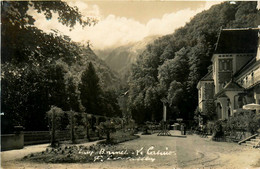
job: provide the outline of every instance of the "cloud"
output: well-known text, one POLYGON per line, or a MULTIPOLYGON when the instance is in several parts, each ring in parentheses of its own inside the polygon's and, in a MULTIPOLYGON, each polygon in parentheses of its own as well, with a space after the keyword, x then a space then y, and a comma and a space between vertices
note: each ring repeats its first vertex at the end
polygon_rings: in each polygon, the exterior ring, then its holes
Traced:
POLYGON ((95 17, 99 17, 101 16, 99 7, 96 5, 88 5, 86 2, 82 1, 68 1, 68 3, 67 1, 68 5, 73 6, 77 6, 79 10, 83 16, 95 17))
POLYGON ((101 49, 123 45, 124 45, 130 42, 140 41, 145 37, 153 35, 165 35, 174 32, 178 28, 185 25, 192 17, 198 13, 208 9, 213 5, 219 3, 219 2, 210 1, 206 2, 204 6, 196 10, 192 10, 188 8, 174 13, 170 13, 164 14, 161 18, 149 20, 145 25, 133 19, 124 17, 119 17, 114 15, 110 15, 104 18, 101 14, 100 8, 96 5, 88 5, 86 2, 76 1, 74 2, 69 2, 69 5, 74 6, 78 6, 79 9, 84 16, 88 16, 95 17, 100 19, 99 23, 92 27, 85 27, 83 30, 80 25, 76 25, 74 29, 71 31, 65 26, 57 22, 55 18, 58 15, 54 15, 54 19, 47 21, 42 14, 39 14, 34 11, 30 10, 31 14, 35 15, 36 21, 35 25, 46 32, 50 32, 51 29, 56 29, 71 37, 73 41, 86 43, 89 39, 95 49, 101 49))

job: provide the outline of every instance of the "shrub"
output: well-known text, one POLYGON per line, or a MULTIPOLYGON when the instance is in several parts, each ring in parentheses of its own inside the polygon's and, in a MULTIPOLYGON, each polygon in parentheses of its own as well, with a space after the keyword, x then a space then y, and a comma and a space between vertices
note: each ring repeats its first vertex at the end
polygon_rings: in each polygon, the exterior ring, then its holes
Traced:
POLYGON ((106 133, 106 142, 111 142, 111 138, 110 135, 111 133, 116 131, 117 128, 118 130, 121 126, 121 125, 117 123, 113 120, 108 120, 104 122, 101 122, 97 128, 105 133, 106 133))
POLYGON ((224 136, 223 127, 223 123, 222 125, 223 121, 219 120, 215 122, 213 129, 213 139, 220 138, 224 136))
POLYGON ((237 131, 246 131, 251 133, 252 134, 256 133, 258 128, 260 128, 260 119, 258 118, 257 117, 256 113, 252 112, 241 112, 236 115, 229 118, 226 123, 225 130, 226 132, 231 133, 237 131))

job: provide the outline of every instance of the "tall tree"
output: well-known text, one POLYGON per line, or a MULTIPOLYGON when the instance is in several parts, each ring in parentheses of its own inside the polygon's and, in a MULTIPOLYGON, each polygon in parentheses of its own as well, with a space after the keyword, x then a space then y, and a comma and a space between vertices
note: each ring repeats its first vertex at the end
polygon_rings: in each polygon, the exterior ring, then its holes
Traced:
POLYGON ((101 97, 102 91, 99 82, 99 78, 96 73, 95 69, 92 63, 90 62, 87 68, 83 73, 81 79, 81 84, 79 85, 80 95, 81 100, 82 104, 86 109, 87 112, 91 114, 101 115, 102 114, 102 110, 100 110, 101 101, 101 97))

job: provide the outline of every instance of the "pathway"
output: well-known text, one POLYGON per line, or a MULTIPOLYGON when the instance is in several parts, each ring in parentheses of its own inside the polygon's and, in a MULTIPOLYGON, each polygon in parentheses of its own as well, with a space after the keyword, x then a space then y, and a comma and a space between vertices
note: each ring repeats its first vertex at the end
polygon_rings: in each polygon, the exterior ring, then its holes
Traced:
MULTIPOLYGON (((187 138, 177 137, 158 136, 155 134, 151 135, 143 135, 138 139, 119 144, 119 146, 146 152, 149 150, 150 156, 145 156, 150 158, 143 161, 131 161, 127 160, 117 161, 108 161, 96 163, 82 164, 78 163, 74 164, 48 164, 42 163, 22 162, 17 159, 29 152, 43 151, 47 145, 29 146, 22 150, 15 150, 4 152, 2 152, 2 168, 9 168, 47 168, 53 169, 64 168, 80 168, 84 169, 89 168, 172 168, 234 168, 260 168, 260 153, 259 149, 252 149, 248 147, 240 146, 234 143, 214 142, 206 138, 201 138, 196 135, 188 135, 187 138), (175 152, 170 155, 156 155, 159 149, 160 152, 175 152), (153 163, 150 159, 154 159, 153 163), (257 162, 259 166, 256 166, 257 162)), ((179 132, 174 132, 173 135, 179 135, 179 132)), ((85 145, 90 145, 94 143, 88 143, 85 145)))

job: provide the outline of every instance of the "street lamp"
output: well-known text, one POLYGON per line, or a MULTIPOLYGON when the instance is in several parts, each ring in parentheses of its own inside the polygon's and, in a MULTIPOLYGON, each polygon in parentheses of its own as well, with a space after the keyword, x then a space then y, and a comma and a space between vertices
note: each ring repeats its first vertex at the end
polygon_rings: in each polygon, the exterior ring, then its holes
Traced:
POLYGON ((167 109, 166 104, 167 106, 168 100, 166 98, 162 98, 161 101, 163 104, 163 116, 162 125, 162 129, 158 134, 157 136, 169 136, 171 135, 167 129, 166 116, 167 118, 167 109))

